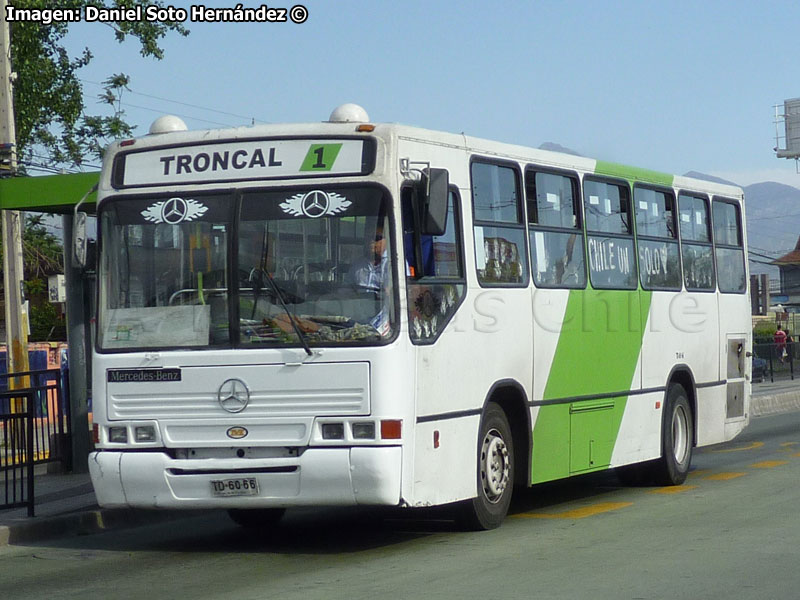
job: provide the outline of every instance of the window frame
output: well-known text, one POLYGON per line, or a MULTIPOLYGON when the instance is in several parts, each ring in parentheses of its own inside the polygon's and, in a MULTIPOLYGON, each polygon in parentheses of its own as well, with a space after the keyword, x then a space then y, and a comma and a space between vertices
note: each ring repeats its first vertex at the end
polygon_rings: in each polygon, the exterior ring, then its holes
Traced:
MULTIPOLYGON (((400 295, 401 281, 398 263, 400 255, 398 244, 402 244, 402 238, 396 239, 395 233, 398 229, 398 216, 395 209, 395 197, 387 187, 379 182, 366 180, 350 182, 324 182, 318 186, 327 191, 344 190, 358 188, 374 188, 380 191, 385 202, 389 223, 389 227, 392 244, 389 256, 393 290, 392 295, 394 328, 391 336, 375 344, 349 344, 345 342, 330 342, 311 348, 372 347, 383 347, 393 343, 401 336, 401 300, 400 295)), ((235 251, 235 264, 238 269, 239 227, 241 221, 241 214, 246 198, 260 193, 267 194, 284 192, 289 193, 296 190, 312 188, 316 185, 312 182, 300 181, 291 185, 247 187, 238 188, 233 191, 234 203, 234 225, 235 237, 232 242, 232 255, 235 251)), ((233 305, 231 309, 231 325, 240 323, 240 298, 239 287, 232 278, 233 292, 230 298, 233 305)), ((268 349, 241 341, 239 327, 235 326, 231 332, 232 349, 268 349)), ((299 343, 273 347, 276 348, 301 348, 303 344, 299 343)), ((236 270, 231 266, 231 278, 236 270)))
POLYGON ((526 218, 527 219, 522 176, 522 171, 518 162, 471 154, 469 162, 470 202, 471 206, 473 257, 475 261, 475 271, 477 282, 481 288, 527 288, 530 283, 530 253, 528 247, 526 218), (475 231, 477 227, 486 228, 507 229, 521 231, 523 239, 523 246, 521 255, 526 263, 521 265, 521 282, 489 282, 482 279, 479 274, 475 231), (511 169, 514 173, 518 203, 517 204, 517 222, 493 221, 480 220, 475 218, 473 165, 477 163, 511 169))
POLYGON ((745 258, 745 242, 743 225, 742 220, 742 204, 738 201, 732 198, 714 195, 711 199, 711 210, 714 253, 714 265, 716 277, 716 286, 720 293, 741 295, 747 293, 747 285, 748 281, 747 266, 745 258), (744 284, 741 289, 728 291, 721 288, 718 274, 719 270, 717 263, 717 248, 732 250, 738 250, 741 254, 741 259, 744 276, 744 284), (729 205, 734 207, 739 245, 723 244, 716 241, 716 222, 714 219, 714 209, 715 203, 719 203, 729 205))
POLYGON ((616 186, 626 191, 628 203, 628 223, 629 233, 616 233, 594 230, 590 230, 588 226, 588 220, 584 214, 583 224, 586 240, 586 253, 588 279, 592 289, 601 290, 609 290, 632 291, 638 290, 640 286, 638 269, 638 251, 635 233, 632 186, 628 180, 590 174, 586 174, 581 182, 582 202, 582 211, 586 212, 586 193, 585 186, 587 182, 601 183, 616 186), (634 271, 632 279, 634 283, 628 287, 597 285, 592 280, 593 271, 591 267, 589 240, 592 236, 596 237, 603 236, 609 238, 629 240, 632 242, 632 251, 631 264, 634 271))
MULTIPOLYGON (((462 198, 458 187, 451 183, 448 187, 448 200, 453 197, 453 223, 456 227, 456 250, 461 269, 461 277, 455 278, 429 276, 415 277, 410 275, 406 268, 404 293, 408 302, 411 286, 423 286, 444 285, 463 286, 463 291, 456 299, 449 316, 442 322, 435 336, 428 338, 415 338, 411 335, 410 306, 406 305, 404 309, 408 323, 408 336, 413 346, 425 346, 434 344, 442 335, 465 301, 469 293, 469 287, 467 283, 467 274, 463 211, 462 198)), ((413 189, 412 185, 401 186, 400 199, 406 189, 413 189)), ((414 233, 415 245, 420 231, 415 228, 414 233)), ((403 216, 401 208, 400 220, 402 225, 403 216)), ((407 256, 403 263, 407 265, 407 256)), ((404 224, 401 229, 405 229, 404 224)))
POLYGON ((700 293, 715 293, 717 289, 716 260, 715 255, 713 237, 713 224, 710 199, 707 194, 686 189, 679 189, 677 194, 678 212, 678 232, 680 241, 681 257, 681 265, 683 276, 683 287, 687 292, 700 293), (686 270, 684 260, 684 246, 699 246, 712 248, 712 286, 707 288, 688 287, 686 280, 686 270), (684 239, 680 223, 681 199, 681 195, 690 197, 694 200, 700 200, 705 204, 707 217, 706 224, 709 241, 687 240, 684 239))
MULTIPOLYGON (((462 283, 466 284, 467 275, 466 274, 465 251, 464 240, 465 242, 462 201, 459 189, 455 184, 448 185, 448 203, 451 193, 453 197, 453 222, 456 226, 456 243, 457 259, 459 263, 461 274, 459 277, 438 277, 434 275, 423 275, 418 277, 409 275, 406 268, 405 280, 415 283, 462 283)), ((413 185, 402 185, 400 193, 401 200, 406 190, 413 189, 413 185)), ((415 229, 414 234, 415 246, 416 240, 420 235, 418 229, 415 229)), ((404 266, 408 265, 408 257, 404 255, 404 266)), ((403 234, 405 234, 404 224, 402 224, 403 228, 403 234)), ((401 213, 401 223, 403 216, 401 213)), ((443 237, 441 236, 431 236, 434 237, 443 237)))
POLYGON ((571 286, 546 284, 537 282, 534 272, 533 246, 530 250, 530 261, 529 266, 533 283, 536 288, 547 289, 570 289, 585 290, 589 283, 588 264, 586 242, 586 233, 584 225, 582 186, 580 176, 576 171, 539 166, 535 164, 529 164, 524 167, 523 178, 523 183, 525 195, 526 221, 528 242, 529 246, 531 233, 575 233, 580 237, 583 262, 584 281, 582 285, 571 286), (573 187, 573 208, 576 219, 576 227, 542 225, 532 221, 533 216, 528 208, 531 202, 536 206, 537 201, 535 192, 536 184, 536 177, 539 173, 549 175, 559 176, 570 180, 573 187), (528 199, 528 179, 529 173, 533 180, 534 199, 528 199))
POLYGON ((645 283, 643 276, 644 271, 639 263, 639 281, 643 290, 650 291, 664 291, 681 292, 684 286, 682 252, 680 241, 680 232, 679 215, 677 194, 673 188, 650 184, 636 182, 633 186, 632 195, 632 205, 634 216, 633 220, 635 229, 636 249, 637 260, 641 263, 639 253, 640 245, 638 241, 674 243, 678 253, 678 286, 651 286, 645 283), (665 237, 656 235, 640 234, 638 230, 638 222, 639 206, 637 205, 636 194, 637 189, 646 190, 665 194, 671 198, 673 207, 672 214, 673 237, 665 237))

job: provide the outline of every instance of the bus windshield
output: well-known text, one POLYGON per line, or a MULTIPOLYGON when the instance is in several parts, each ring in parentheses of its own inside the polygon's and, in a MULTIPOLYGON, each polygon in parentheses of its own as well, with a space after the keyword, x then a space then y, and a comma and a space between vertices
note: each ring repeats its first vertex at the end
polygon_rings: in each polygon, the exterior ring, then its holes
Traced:
POLYGON ((158 197, 109 199, 100 209, 101 247, 99 274, 98 348, 104 350, 158 349, 244 346, 263 347, 384 343, 390 339, 396 326, 396 307, 388 197, 377 187, 318 188, 158 197))

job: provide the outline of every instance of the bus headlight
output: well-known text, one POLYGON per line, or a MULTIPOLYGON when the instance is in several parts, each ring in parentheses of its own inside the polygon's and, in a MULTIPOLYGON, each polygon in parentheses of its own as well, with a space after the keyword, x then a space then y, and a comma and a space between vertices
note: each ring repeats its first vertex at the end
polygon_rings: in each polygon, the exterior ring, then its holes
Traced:
POLYGON ((139 426, 135 427, 135 442, 152 442, 156 440, 156 434, 154 426, 139 426))
POLYGON ((114 443, 127 443, 128 440, 127 429, 126 427, 109 427, 108 432, 108 436, 109 442, 114 443))
POLYGON ((370 440, 375 439, 375 422, 354 422, 352 425, 352 434, 354 439, 363 440, 370 440))
POLYGON ((328 440, 344 440, 344 423, 323 423, 321 426, 322 438, 328 440))

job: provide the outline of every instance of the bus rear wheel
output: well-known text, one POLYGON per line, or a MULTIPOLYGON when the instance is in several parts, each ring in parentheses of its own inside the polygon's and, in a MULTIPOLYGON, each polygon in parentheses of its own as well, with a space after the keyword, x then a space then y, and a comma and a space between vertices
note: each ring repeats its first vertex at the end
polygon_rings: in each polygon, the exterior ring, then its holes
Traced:
POLYGON ((655 466, 654 473, 656 483, 662 485, 680 485, 685 481, 690 467, 694 442, 694 429, 693 418, 687 394, 683 386, 679 384, 673 384, 668 389, 662 425, 662 456, 655 466))
POLYGON ((506 414, 498 404, 491 402, 486 408, 481 423, 477 461, 477 497, 462 503, 459 521, 465 528, 473 530, 487 530, 499 527, 508 512, 514 485, 514 450, 511 430, 506 414))
POLYGON ((250 529, 265 529, 276 526, 286 512, 286 508, 269 508, 265 509, 228 509, 228 516, 237 524, 242 527, 250 529))

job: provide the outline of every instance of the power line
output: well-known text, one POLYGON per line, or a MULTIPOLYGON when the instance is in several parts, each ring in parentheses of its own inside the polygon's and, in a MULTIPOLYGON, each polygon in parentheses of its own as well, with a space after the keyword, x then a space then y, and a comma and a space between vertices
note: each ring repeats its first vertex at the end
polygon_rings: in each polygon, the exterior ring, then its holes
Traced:
POLYGON ((748 247, 749 251, 751 250, 755 250, 769 254, 780 254, 786 252, 782 250, 770 250, 753 246, 754 245, 749 245, 748 247))
MULTIPOLYGON (((182 114, 177 114, 176 116, 202 122, 207 123, 214 125, 226 127, 231 127, 232 125, 228 123, 224 123, 200 118, 188 115, 182 114)), ((124 107, 131 107, 149 111, 163 114, 164 110, 155 109, 143 106, 128 103, 124 101, 120 103, 124 107)))
POLYGON ((781 219, 789 217, 793 217, 800 216, 800 213, 788 213, 790 214, 772 215, 760 217, 748 217, 747 220, 748 222, 765 220, 772 219, 781 219))
MULTIPOLYGON (((171 99, 141 92, 138 92, 128 87, 126 91, 132 94, 162 101, 219 114, 238 118, 253 122, 266 123, 270 122, 262 119, 257 119, 253 116, 246 116, 213 108, 171 99)), ((82 79, 80 81, 101 87, 105 87, 103 83, 82 79)))

